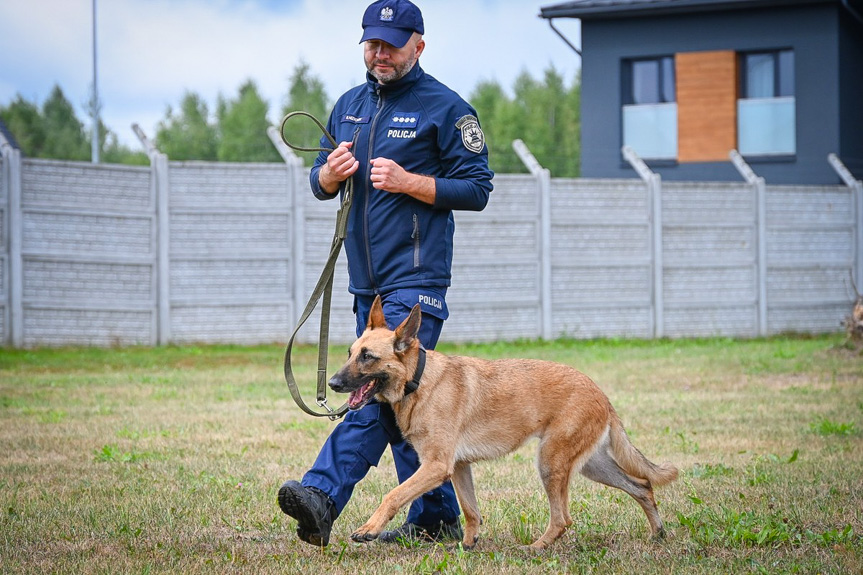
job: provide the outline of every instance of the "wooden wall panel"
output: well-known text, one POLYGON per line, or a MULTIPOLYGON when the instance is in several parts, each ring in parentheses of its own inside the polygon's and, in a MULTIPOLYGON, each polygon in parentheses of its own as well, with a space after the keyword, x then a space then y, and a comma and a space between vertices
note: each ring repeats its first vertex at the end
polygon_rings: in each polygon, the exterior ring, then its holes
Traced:
POLYGON ((737 147, 737 120, 736 105, 738 89, 737 57, 735 51, 709 51, 705 52, 679 53, 675 56, 676 68, 678 111, 678 162, 691 162, 729 161, 729 151, 737 147))

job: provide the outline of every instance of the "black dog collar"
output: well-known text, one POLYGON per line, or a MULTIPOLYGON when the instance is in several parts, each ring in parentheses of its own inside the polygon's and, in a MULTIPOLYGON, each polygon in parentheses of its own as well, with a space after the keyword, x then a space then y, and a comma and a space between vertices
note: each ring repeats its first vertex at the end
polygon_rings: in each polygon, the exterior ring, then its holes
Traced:
POLYGON ((418 361, 415 373, 412 380, 408 381, 405 386, 405 397, 418 389, 421 377, 422 377, 426 361, 426 350, 420 345, 419 350, 418 361))

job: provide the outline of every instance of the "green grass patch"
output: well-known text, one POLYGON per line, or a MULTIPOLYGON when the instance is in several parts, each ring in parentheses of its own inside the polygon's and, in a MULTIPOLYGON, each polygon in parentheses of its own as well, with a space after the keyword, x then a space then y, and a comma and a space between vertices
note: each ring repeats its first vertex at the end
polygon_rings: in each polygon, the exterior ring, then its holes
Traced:
MULTIPOLYGON (((474 465, 473 474, 484 521, 478 546, 468 553, 457 546, 354 544, 349 537, 397 482, 389 452, 357 487, 351 501, 336 523, 328 549, 315 549, 297 540, 294 522, 279 511, 275 495, 283 480, 301 478, 336 422, 308 417, 293 404, 282 377, 282 346, 192 346, 0 350, 0 573, 253 573, 257 574, 524 573, 863 573, 863 356, 839 335, 751 339, 542 341, 440 346, 443 353, 487 357, 534 357, 570 364, 590 375, 610 397, 636 446, 654 462, 671 461, 682 470, 680 480, 655 492, 668 538, 652 542, 643 512, 628 495, 575 477, 569 506, 575 523, 550 550, 538 554, 525 547, 546 529, 548 505, 535 469, 535 440, 502 459, 474 465)), ((314 399, 315 348, 294 348, 294 370, 307 401, 314 399)), ((347 346, 331 349, 330 372, 337 368, 347 346)))

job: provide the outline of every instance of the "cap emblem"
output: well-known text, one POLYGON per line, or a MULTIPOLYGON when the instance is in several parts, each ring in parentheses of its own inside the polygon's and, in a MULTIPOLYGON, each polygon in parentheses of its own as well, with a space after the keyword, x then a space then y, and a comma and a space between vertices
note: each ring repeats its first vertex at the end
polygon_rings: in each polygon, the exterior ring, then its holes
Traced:
POLYGON ((390 7, 384 7, 381 11, 380 16, 380 20, 384 22, 392 22, 394 17, 394 10, 390 7))

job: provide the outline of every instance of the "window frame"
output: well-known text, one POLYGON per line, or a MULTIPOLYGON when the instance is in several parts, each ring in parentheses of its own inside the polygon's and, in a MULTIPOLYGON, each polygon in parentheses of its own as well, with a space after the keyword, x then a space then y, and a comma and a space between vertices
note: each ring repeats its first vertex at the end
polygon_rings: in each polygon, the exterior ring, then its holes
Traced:
MULTIPOLYGON (((659 55, 641 56, 621 59, 621 103, 618 110, 620 123, 620 139, 621 145, 631 145, 625 139, 626 128, 625 117, 627 108, 640 106, 651 107, 663 107, 669 105, 675 105, 675 123, 673 129, 674 150, 673 155, 656 157, 643 157, 642 159, 652 165, 676 165, 678 161, 676 112, 677 98, 677 87, 675 61, 675 54, 664 53, 659 55), (656 62, 657 66, 655 82, 657 97, 657 102, 635 102, 634 85, 634 65, 643 62, 656 62), (666 77, 670 71, 670 78, 666 77)), ((621 154, 621 162, 627 163, 621 154)))
POLYGON ((675 54, 664 54, 655 56, 630 58, 623 59, 622 74, 622 106, 676 103, 676 73, 674 64, 675 54), (634 63, 657 62, 657 75, 656 82, 658 97, 656 102, 642 102, 636 103, 633 91, 634 87, 634 63), (670 62, 672 99, 668 99, 665 93, 666 75, 667 69, 665 64, 670 62))
POLYGON ((796 76, 794 52, 793 48, 776 48, 778 49, 738 51, 739 63, 739 82, 738 99, 755 99, 762 98, 747 95, 749 88, 749 76, 747 66, 747 58, 751 56, 771 55, 773 62, 773 91, 772 98, 789 97, 796 97, 796 76), (783 93, 783 76, 784 78, 782 58, 783 54, 791 55, 791 67, 792 77, 790 81, 790 86, 792 89, 790 93, 783 93))
POLYGON ((794 109, 792 120, 796 120, 796 60, 794 47, 783 47, 779 48, 738 51, 738 94, 737 103, 738 109, 737 144, 738 150, 747 160, 758 162, 795 161, 797 152, 797 132, 796 121, 794 121, 793 135, 791 143, 792 151, 766 152, 754 152, 741 149, 741 132, 744 132, 740 123, 740 111, 741 101, 773 101, 778 102, 792 100, 794 109), (749 96, 750 87, 749 82, 749 71, 747 67, 747 59, 752 56, 768 55, 772 56, 772 65, 773 83, 771 96, 749 96), (791 78, 786 77, 790 70, 791 78), (791 59, 783 61, 783 57, 787 58, 791 59))

